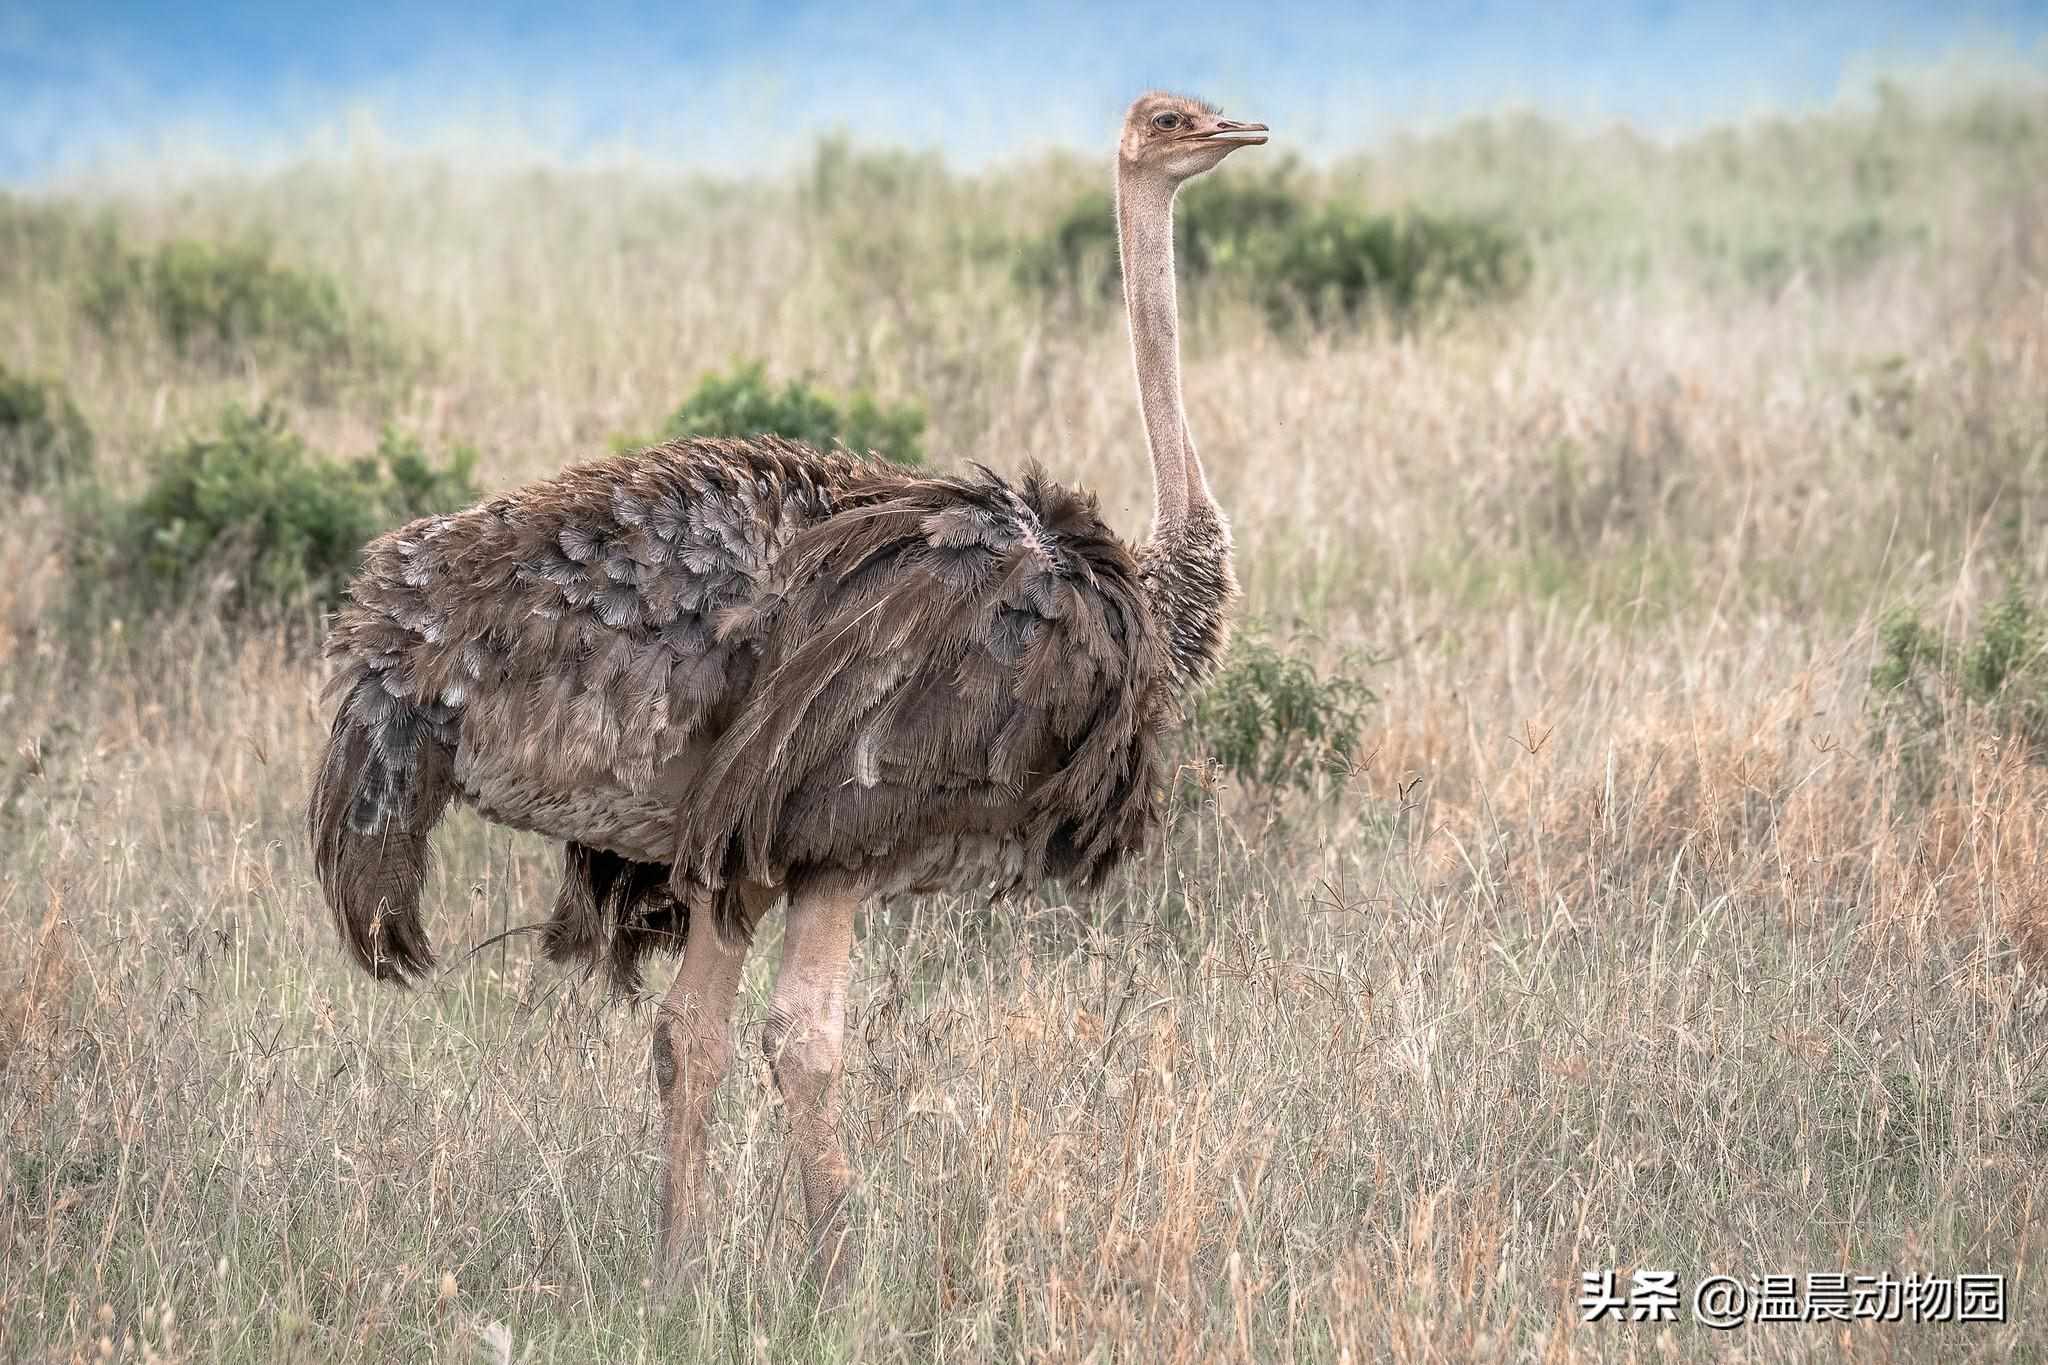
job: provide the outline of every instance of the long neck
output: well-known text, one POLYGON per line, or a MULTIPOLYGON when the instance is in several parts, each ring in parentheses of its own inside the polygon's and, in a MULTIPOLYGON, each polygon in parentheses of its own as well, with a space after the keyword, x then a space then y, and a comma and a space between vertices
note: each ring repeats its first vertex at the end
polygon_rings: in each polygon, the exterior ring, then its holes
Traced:
POLYGON ((1152 538, 1140 555, 1167 646, 1175 693, 1183 694, 1206 677, 1220 657, 1228 633, 1225 612, 1236 592, 1228 526, 1212 499, 1185 421, 1179 369, 1178 320, 1172 237, 1173 184, 1126 174, 1120 165, 1117 186, 1117 215, 1122 273, 1141 410, 1154 472, 1155 514, 1152 538))
POLYGON ((1117 186, 1117 212, 1121 268, 1140 403, 1154 472, 1155 500, 1154 538, 1168 535, 1184 521, 1194 500, 1208 501, 1208 492, 1185 420, 1179 366, 1178 317, 1174 264, 1172 213, 1175 185, 1156 178, 1128 176, 1120 167, 1117 186))

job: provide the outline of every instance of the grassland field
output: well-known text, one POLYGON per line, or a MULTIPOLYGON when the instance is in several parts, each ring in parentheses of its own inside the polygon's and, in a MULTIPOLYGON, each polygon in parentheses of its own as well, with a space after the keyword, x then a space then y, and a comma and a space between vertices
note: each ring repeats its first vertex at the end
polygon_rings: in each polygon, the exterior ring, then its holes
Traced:
MULTIPOLYGON (((0 200, 0 366, 61 380, 98 439, 92 482, 16 495, 0 521, 0 1358, 25 1361, 1979 1361, 2048 1360, 2048 784, 2038 621, 2048 580, 2048 95, 2040 87, 1912 97, 1662 140, 1503 115, 1280 173, 1304 200, 1486 216, 1527 251, 1520 289, 1419 314, 1280 326, 1227 278, 1188 286, 1188 422, 1236 531, 1245 615, 1319 671, 1372 689, 1358 744, 1301 787, 1235 779, 1190 742, 1163 841, 1101 896, 898 901, 865 917, 856 951, 845 1104, 866 1257, 848 1309, 814 1316, 773 1086, 748 1046, 715 1112, 712 1163, 727 1220, 713 1275, 678 1301, 649 1293, 657 1148, 646 1006, 543 962, 519 927, 546 916, 558 868, 549 845, 455 814, 426 901, 446 967, 426 989, 394 993, 354 973, 332 940, 302 835, 306 775, 325 733, 314 606, 234 616, 214 583, 149 613, 98 599, 73 542, 79 502, 132 497, 160 452, 235 405, 269 404, 321 450, 368 451, 387 425, 478 450, 486 488, 538 477, 658 425, 702 374, 740 361, 924 406, 930 464, 1043 465, 1100 491, 1111 521, 1141 538, 1150 491, 1120 312, 1111 297, 1020 288, 1012 260, 1108 171, 1085 157, 968 170, 832 141, 796 174, 725 182, 639 168, 480 169, 383 146, 351 147, 275 169, 91 185, 0 200), (332 278, 388 341, 373 364, 252 348, 196 352, 90 309, 93 232, 143 252, 168 241, 264 242, 277 261, 332 278), (1580 1322, 1581 1275, 1601 1267, 1705 1275, 1983 1273, 2008 1277, 2003 1324, 1580 1322), (1912 618, 1926 646, 1902 705, 1897 622, 1912 618), (1985 686, 1987 638, 2013 657, 1985 686)), ((777 930, 767 928, 742 992, 741 1036, 757 1035, 777 930)))

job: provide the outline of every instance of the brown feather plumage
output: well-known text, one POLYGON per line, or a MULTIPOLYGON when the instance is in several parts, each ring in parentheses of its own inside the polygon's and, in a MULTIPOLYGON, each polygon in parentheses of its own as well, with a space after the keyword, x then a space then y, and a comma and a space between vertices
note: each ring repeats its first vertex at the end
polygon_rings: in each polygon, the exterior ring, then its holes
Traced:
POLYGON ((1031 472, 1015 487, 985 470, 976 478, 924 478, 888 465, 767 439, 683 442, 581 465, 458 514, 419 521, 374 540, 328 639, 342 702, 311 806, 316 860, 329 901, 358 958, 387 976, 421 972, 433 961, 417 913, 429 829, 453 796, 496 821, 561 839, 570 849, 548 944, 552 955, 603 961, 621 982, 633 979, 641 952, 678 945, 692 895, 706 894, 723 928, 749 930, 734 881, 776 885, 813 870, 852 872, 877 889, 1009 888, 1048 876, 1093 880, 1145 838, 1168 658, 1132 553, 1103 525, 1094 502, 1031 472))
POLYGON ((1103 527, 1093 502, 1031 472, 1017 489, 984 470, 981 480, 907 479, 853 513, 816 522, 790 543, 778 592, 725 618, 723 637, 757 642, 761 681, 712 751, 697 796, 684 807, 675 860, 678 894, 735 877, 775 882, 789 869, 824 867, 856 873, 882 890, 974 885, 1000 890, 1049 876, 1094 879, 1144 838, 1157 735, 1159 652, 1132 555, 1103 527))

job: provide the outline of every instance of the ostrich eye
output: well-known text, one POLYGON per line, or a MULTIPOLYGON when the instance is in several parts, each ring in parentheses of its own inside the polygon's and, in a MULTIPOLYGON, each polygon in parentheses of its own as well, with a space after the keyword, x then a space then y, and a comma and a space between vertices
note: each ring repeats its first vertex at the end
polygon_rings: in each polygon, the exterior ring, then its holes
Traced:
POLYGON ((1157 115, 1153 121, 1154 127, 1162 131, 1172 131, 1180 126, 1181 119, 1178 114, 1169 112, 1157 115))

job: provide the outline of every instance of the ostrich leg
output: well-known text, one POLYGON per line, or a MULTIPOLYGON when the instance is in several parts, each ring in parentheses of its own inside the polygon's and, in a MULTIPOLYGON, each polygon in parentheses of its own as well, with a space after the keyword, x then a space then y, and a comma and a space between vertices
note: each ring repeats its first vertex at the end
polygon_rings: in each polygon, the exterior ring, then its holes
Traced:
POLYGON ((856 1258, 844 1211, 851 1174, 839 1133, 839 1085, 843 1055, 845 1010, 854 914, 860 900, 857 887, 832 879, 794 888, 787 913, 783 952, 761 1041, 784 1102, 791 1150, 799 1169, 822 1308, 842 1301, 856 1258))
POLYGON ((705 1252, 710 1230, 702 1192, 706 1125, 711 1103, 731 1057, 731 1019, 747 945, 726 941, 718 931, 708 898, 691 905, 684 954, 672 986, 657 1011, 652 1040, 653 1070, 664 1108, 665 1152, 660 1227, 662 1277, 671 1287, 685 1278, 705 1252))

